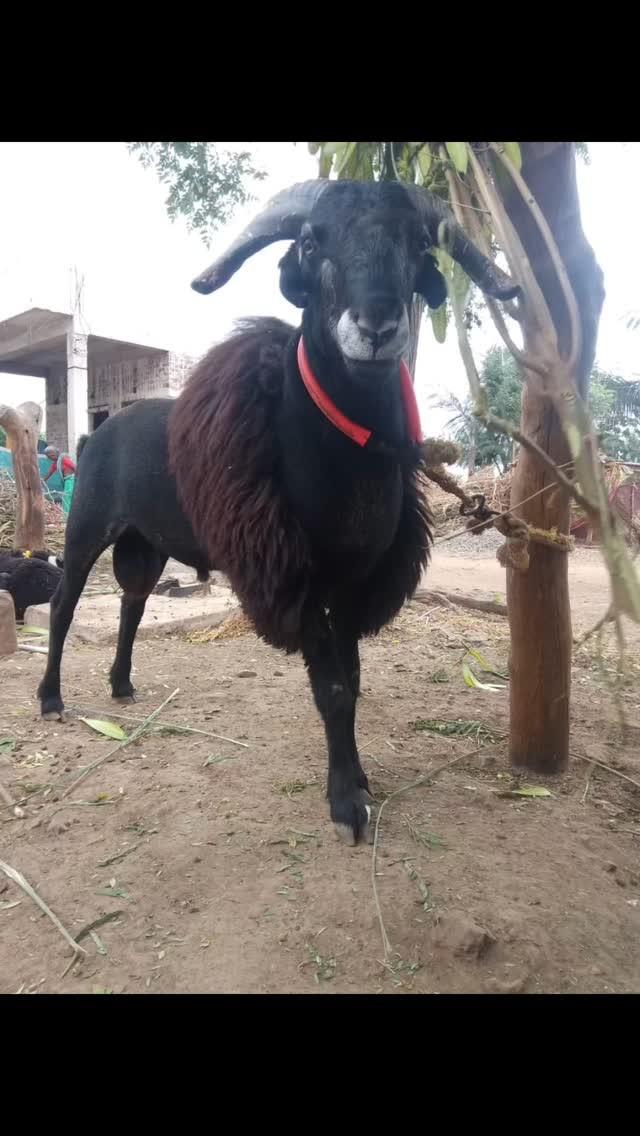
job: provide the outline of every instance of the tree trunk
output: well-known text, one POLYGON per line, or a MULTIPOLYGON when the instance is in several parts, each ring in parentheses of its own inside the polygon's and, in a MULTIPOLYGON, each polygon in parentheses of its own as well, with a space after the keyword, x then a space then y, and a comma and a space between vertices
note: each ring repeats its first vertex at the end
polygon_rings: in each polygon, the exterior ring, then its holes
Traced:
MULTIPOLYGON (((554 773, 566 768, 568 761, 572 636, 568 581, 568 556, 537 543, 529 544, 530 567, 524 573, 507 568, 507 602, 511 637, 510 660, 510 752, 513 765, 547 773, 554 773)), ((525 387, 523 394, 522 430, 532 438, 560 465, 568 460, 568 450, 557 416, 549 401, 525 387)), ((570 510, 567 495, 555 487, 513 510, 531 525, 547 530, 554 527, 560 532, 568 533, 570 510)), ((532 454, 522 448, 511 487, 511 508, 554 481, 532 454)))
MULTIPOLYGON (((561 142, 525 142, 521 144, 522 160, 522 174, 546 219, 559 250, 578 304, 582 327, 582 347, 576 373, 577 387, 584 398, 588 396, 589 380, 594 361, 599 319, 605 295, 602 272, 582 228, 576 176, 575 151, 573 143, 561 142)), ((560 351, 566 355, 570 339, 570 325, 565 300, 545 244, 530 211, 516 190, 511 188, 504 198, 506 209, 517 230, 546 301, 558 334, 560 351)))
MULTIPOLYGON (((569 724, 572 640, 567 557, 536 543, 530 545, 530 567, 526 573, 507 572, 507 597, 511 635, 510 682, 511 718, 510 751, 513 765, 550 773, 566 768, 569 756, 569 724)), ((573 143, 522 143, 522 174, 546 218, 563 259, 578 303, 582 327, 582 348, 574 377, 579 391, 586 395, 595 353, 597 330, 604 294, 602 275, 581 226, 573 143)), ((516 190, 509 188, 504 197, 506 209, 518 233, 549 308, 557 333, 561 352, 566 354, 570 338, 568 312, 547 249, 529 210, 516 190)), ((565 495, 556 488, 517 506, 551 481, 534 457, 521 447, 511 490, 511 506, 529 524, 568 533, 571 509, 565 495)), ((522 397, 522 431, 537 441, 558 465, 568 461, 569 453, 555 410, 527 384, 522 397)), ((536 353, 530 330, 523 325, 524 349, 536 353)))
POLYGON ((475 419, 471 423, 469 429, 469 447, 467 459, 468 473, 468 480, 475 474, 477 451, 477 423, 475 419))
POLYGON ((12 451, 13 468, 17 495, 14 547, 20 550, 41 550, 45 547, 44 524, 44 506, 37 452, 37 446, 42 416, 41 408, 36 403, 26 402, 16 409, 6 406, 0 406, 0 424, 6 432, 8 448, 12 451))

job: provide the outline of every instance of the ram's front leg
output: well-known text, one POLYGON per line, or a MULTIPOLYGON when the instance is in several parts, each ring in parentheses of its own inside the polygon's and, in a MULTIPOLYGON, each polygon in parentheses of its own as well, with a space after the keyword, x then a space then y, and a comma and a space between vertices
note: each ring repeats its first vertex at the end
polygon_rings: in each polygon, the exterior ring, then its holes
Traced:
MULTIPOLYGON (((342 603, 336 603, 331 610, 331 623, 333 628, 337 653, 345 673, 354 698, 353 712, 354 754, 357 769, 358 785, 369 794, 369 786, 367 777, 361 764, 355 739, 355 721, 357 705, 357 701, 360 695, 360 672, 359 639, 350 616, 349 608, 342 603)), ((369 796, 369 801, 374 799, 369 796)))
POLYGON ((356 691, 352 685, 353 676, 346 672, 336 640, 336 636, 324 612, 316 612, 312 618, 306 620, 303 635, 303 652, 315 701, 324 723, 328 749, 328 771, 327 794, 329 800, 331 817, 341 838, 351 845, 369 838, 369 823, 371 811, 367 803, 369 796, 364 775, 358 757, 355 739, 355 719, 356 691))

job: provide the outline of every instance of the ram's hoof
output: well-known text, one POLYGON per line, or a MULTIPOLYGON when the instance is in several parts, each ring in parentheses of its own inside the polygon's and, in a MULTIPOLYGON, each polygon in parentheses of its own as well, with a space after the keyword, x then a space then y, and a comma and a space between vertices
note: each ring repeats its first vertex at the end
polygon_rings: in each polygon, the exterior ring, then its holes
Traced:
POLYGON ((127 681, 119 685, 112 686, 112 698, 122 704, 130 704, 136 702, 136 691, 131 682, 127 681))
POLYGON ((373 829, 371 823, 371 808, 368 804, 364 804, 364 799, 371 799, 365 790, 360 790, 360 803, 352 805, 353 819, 349 824, 342 821, 334 821, 334 826, 339 839, 352 848, 359 843, 373 843, 373 829))
POLYGON ((40 700, 40 712, 43 720, 56 721, 64 721, 64 705, 60 696, 55 694, 49 695, 44 692, 42 694, 38 693, 40 700))

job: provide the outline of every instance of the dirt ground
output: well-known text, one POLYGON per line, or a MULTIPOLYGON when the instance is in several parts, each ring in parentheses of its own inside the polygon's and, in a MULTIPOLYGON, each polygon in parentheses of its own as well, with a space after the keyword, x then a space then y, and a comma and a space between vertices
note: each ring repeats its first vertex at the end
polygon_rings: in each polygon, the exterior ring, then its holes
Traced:
MULTIPOLYGON (((87 952, 77 964, 59 932, 17 885, 0 873, 0 992, 83 993, 249 992, 254 993, 626 993, 640 990, 640 791, 612 770, 640 781, 640 687, 634 662, 622 698, 628 724, 624 741, 611 695, 612 645, 598 659, 594 643, 575 652, 573 682, 573 763, 567 776, 525 783, 550 789, 551 797, 503 796, 519 786, 510 773, 506 745, 508 693, 502 680, 478 676, 505 688, 493 692, 465 686, 461 666, 466 644, 481 652, 499 672, 507 665, 507 622, 500 617, 410 605, 391 628, 363 647, 363 696, 359 709, 359 746, 378 802, 457 757, 461 759, 432 781, 388 799, 381 817, 375 863, 380 912, 388 942, 385 952, 373 885, 373 848, 347 849, 334 835, 323 793, 326 773, 323 732, 312 703, 302 662, 273 651, 251 635, 201 644, 180 637, 140 641, 135 654, 136 707, 112 704, 106 684, 113 648, 72 646, 65 655, 62 684, 70 716, 65 724, 40 721, 34 697, 44 657, 21 652, 0 663, 0 780, 15 799, 27 797, 24 819, 0 811, 0 858, 22 873, 73 936, 107 916, 81 943, 87 952), (64 780, 115 746, 78 720, 77 712, 126 724, 116 713, 143 719, 177 687, 179 691, 158 720, 206 733, 149 732, 96 769, 63 801, 64 780), (422 720, 475 722, 468 737, 430 732, 415 726, 422 720)), ((429 574, 427 585, 491 597, 504 594, 504 575, 488 549, 469 560, 444 543, 429 574)), ((576 631, 593 624, 607 606, 606 576, 596 553, 575 553, 570 570, 576 631)))

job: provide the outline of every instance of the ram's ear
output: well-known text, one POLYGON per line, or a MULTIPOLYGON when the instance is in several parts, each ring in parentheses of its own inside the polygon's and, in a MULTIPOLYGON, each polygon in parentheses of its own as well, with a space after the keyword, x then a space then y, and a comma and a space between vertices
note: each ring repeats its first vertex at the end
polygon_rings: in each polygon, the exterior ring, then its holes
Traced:
POLYGON ((296 307, 303 308, 308 304, 308 292, 302 278, 297 244, 293 243, 279 263, 280 273, 280 289, 284 297, 296 307))
POLYGON ((421 269, 415 284, 414 290, 424 298, 430 308, 437 309, 444 303, 447 297, 447 289, 445 280, 438 268, 435 259, 430 255, 426 255, 421 269))

